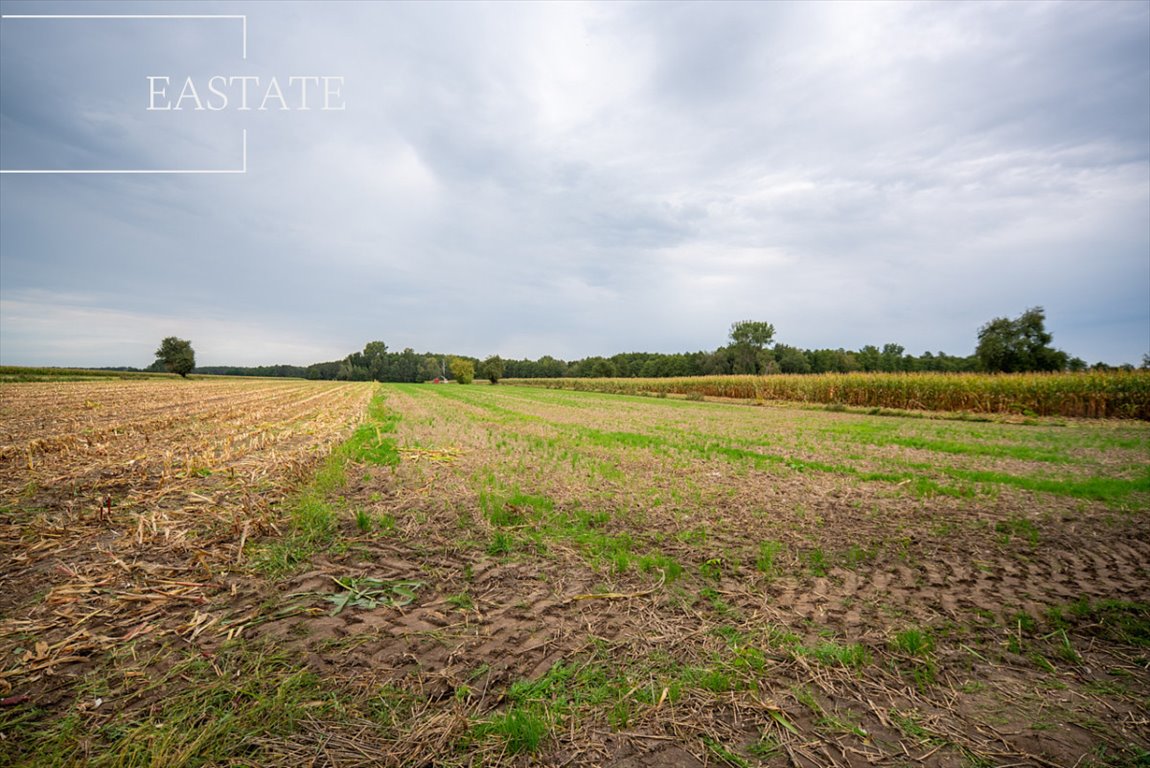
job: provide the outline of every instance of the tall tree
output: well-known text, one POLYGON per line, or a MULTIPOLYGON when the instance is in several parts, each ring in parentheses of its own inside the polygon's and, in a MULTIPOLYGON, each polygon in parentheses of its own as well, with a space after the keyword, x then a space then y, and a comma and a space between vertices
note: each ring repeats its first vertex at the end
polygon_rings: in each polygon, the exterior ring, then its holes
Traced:
POLYGON ((1051 347, 1052 335, 1044 328, 1045 316, 1043 307, 1032 307, 1014 320, 1002 317, 993 319, 979 330, 976 355, 985 370, 991 372, 1057 371, 1066 368, 1069 360, 1067 353, 1051 347))
POLYGON ((488 379, 493 385, 498 383, 499 379, 503 377, 504 373, 504 362, 497 354, 484 360, 480 367, 480 371, 481 375, 488 379))
POLYGON ((474 364, 471 360, 455 357, 450 360, 449 368, 456 382, 460 384, 471 384, 474 378, 475 370, 474 364))
POLYGON ((190 341, 177 338, 173 336, 163 339, 160 346, 155 353, 158 362, 162 364, 167 371, 176 373, 185 378, 195 367, 195 356, 190 341))
POLYGON ((420 381, 422 374, 422 359, 412 348, 408 347, 399 353, 391 353, 386 356, 388 363, 386 371, 387 378, 381 380, 412 383, 420 381))
POLYGON ((896 372, 904 369, 904 356, 905 349, 900 345, 893 343, 888 343, 883 346, 880 356, 879 365, 881 370, 885 372, 896 372))
POLYGON ((862 370, 866 372, 878 371, 881 363, 881 354, 877 347, 873 345, 865 345, 859 351, 857 357, 862 370))
POLYGON ((381 341, 371 341, 366 344, 362 354, 363 360, 362 364, 369 372, 370 378, 376 381, 384 381, 388 379, 388 365, 389 361, 387 345, 381 341))
POLYGON ((734 373, 754 374, 762 372, 765 368, 762 352, 773 339, 775 330, 772 324, 759 321, 744 320, 733 323, 730 330, 731 345, 734 358, 734 373))
POLYGON ((446 367, 441 358, 430 354, 424 356, 420 371, 422 380, 429 381, 446 375, 446 367))

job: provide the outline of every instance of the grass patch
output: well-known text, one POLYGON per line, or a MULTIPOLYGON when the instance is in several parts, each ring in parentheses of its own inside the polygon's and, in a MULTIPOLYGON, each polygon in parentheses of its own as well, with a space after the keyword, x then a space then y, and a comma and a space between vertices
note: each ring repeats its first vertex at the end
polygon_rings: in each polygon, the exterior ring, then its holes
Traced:
POLYGON ((896 445, 909 448, 949 454, 997 458, 1006 458, 1027 461, 1062 464, 1071 462, 1069 456, 1063 451, 1039 448, 1025 445, 997 444, 990 444, 975 442, 964 442, 916 437, 891 437, 867 442, 876 445, 896 445))
POLYGON ((644 573, 663 572, 666 583, 670 583, 681 577, 683 573, 683 568, 677 561, 670 557, 661 553, 642 555, 638 561, 638 569, 644 573))
POLYGON ((289 532, 282 538, 269 541, 258 548, 252 560, 253 568, 271 578, 279 578, 292 571, 318 551, 333 542, 337 516, 336 507, 311 487, 288 502, 289 532))
POLYGON ((912 678, 917 688, 921 691, 934 684, 937 678, 937 669, 932 656, 935 645, 932 637, 927 631, 916 628, 908 628, 897 633, 891 641, 892 650, 906 658, 897 665, 902 672, 912 678))
MULTIPOLYGON (((496 525, 528 529, 523 534, 542 548, 549 541, 559 541, 574 547, 595 567, 604 567, 616 573, 623 573, 636 565, 643 573, 662 572, 667 583, 673 582, 684 574, 682 565, 669 556, 657 551, 643 552, 630 533, 614 533, 605 529, 612 517, 607 512, 587 510, 577 506, 569 509, 557 508, 549 497, 516 492, 505 498, 481 492, 481 503, 489 520, 496 525)), ((510 536, 496 532, 492 540, 495 550, 488 548, 490 554, 506 554, 503 544, 511 542, 510 536)))
POLYGON ((864 548, 854 543, 843 555, 843 563, 848 569, 853 569, 872 561, 876 555, 876 550, 864 548))
POLYGON ((792 650, 795 654, 810 658, 827 666, 839 666, 854 669, 859 669, 870 663, 871 658, 869 653, 865 647, 857 643, 843 645, 833 641, 825 641, 813 646, 800 646, 792 650))
POLYGON ((472 727, 470 737, 477 740, 500 739, 511 754, 529 754, 537 751, 554 727, 583 708, 612 703, 610 718, 624 723, 629 717, 624 695, 626 680, 610 674, 605 666, 593 659, 580 666, 561 662, 556 663, 538 681, 523 680, 513 683, 507 690, 508 709, 491 718, 477 723, 472 727))
POLYGON ((896 651, 909 657, 926 658, 934 648, 933 638, 926 632, 916 628, 911 628, 897 633, 892 642, 892 646, 896 651))
POLYGON ((502 531, 496 531, 492 536, 486 548, 487 554, 498 557, 506 556, 512 553, 515 548, 515 541, 512 535, 502 531))
POLYGON ((502 741, 510 754, 528 754, 537 751, 545 738, 550 734, 551 726, 545 711, 533 706, 513 706, 505 712, 499 714, 489 720, 476 724, 472 730, 472 737, 478 740, 496 738, 502 741))
POLYGON ((482 491, 479 495, 480 506, 488 520, 495 526, 506 527, 518 526, 529 520, 537 520, 554 509, 554 502, 545 496, 526 494, 516 491, 506 496, 490 491, 482 491))
MULTIPOLYGON (((159 694, 153 709, 121 711, 96 727, 78 708, 54 723, 16 724, 24 730, 18 742, 25 753, 9 752, 14 764, 39 765, 131 766, 260 764, 260 754, 259 739, 292 734, 305 714, 316 716, 333 715, 342 709, 337 697, 323 687, 316 675, 292 662, 287 652, 235 644, 209 661, 199 655, 176 664, 159 682, 143 683, 144 693, 159 694)), ((5 733, 17 733, 10 722, 4 722, 5 733)))
POLYGON ((1047 611, 1047 619, 1056 631, 1061 631, 1065 636, 1065 630, 1070 629, 1104 637, 1113 641, 1142 648, 1150 648, 1150 604, 1109 599, 1095 601, 1085 597, 1062 607, 1053 607, 1047 611))
POLYGON ((770 540, 761 542, 760 541, 758 554, 755 562, 755 566, 758 571, 768 576, 772 576, 777 575, 778 557, 784 548, 783 544, 777 541, 770 540))
MULTIPOLYGON (((360 425, 349 439, 334 449, 322 463, 310 482, 285 503, 290 530, 284 537, 264 543, 256 551, 251 563, 257 571, 273 578, 281 577, 308 560, 311 556, 332 544, 337 530, 338 514, 344 503, 337 495, 348 483, 348 466, 353 462, 380 464, 398 464, 399 456, 392 440, 382 436, 393 430, 400 416, 384 407, 384 393, 379 391, 368 406, 368 421, 360 425)), ((370 530, 371 522, 365 511, 358 511, 354 519, 358 530, 365 533, 370 530)))
POLYGON ((1092 477, 1080 479, 1064 479, 1044 477, 1018 476, 999 472, 967 470, 947 467, 943 472, 952 477, 977 483, 1007 485, 1026 490, 1035 491, 1114 504, 1124 502, 1133 494, 1150 494, 1150 471, 1143 471, 1140 476, 1132 479, 1111 477, 1092 477))
POLYGON ((367 420, 356 429, 352 436, 341 448, 347 458, 356 462, 375 465, 394 466, 399 464, 401 459, 394 439, 387 436, 394 431, 399 420, 399 414, 386 408, 383 392, 378 392, 368 407, 367 420))
POLYGON ((828 575, 831 566, 825 554, 821 548, 816 548, 804 554, 804 560, 805 560, 809 571, 813 576, 820 577, 824 577, 828 575))
POLYGON ((370 515, 366 510, 358 509, 355 513, 355 521, 357 529, 362 533, 369 533, 372 527, 372 521, 370 515))
POLYGON ((823 708, 811 690, 803 685, 799 685, 792 688, 792 692, 798 702, 807 708, 813 714, 820 717, 824 712, 823 708))
POLYGON ((999 535, 1000 542, 1006 544, 1016 537, 1027 541, 1033 546, 1037 545, 1039 540, 1039 529, 1034 522, 1026 518, 1013 517, 1006 520, 1000 520, 995 525, 995 530, 999 535))

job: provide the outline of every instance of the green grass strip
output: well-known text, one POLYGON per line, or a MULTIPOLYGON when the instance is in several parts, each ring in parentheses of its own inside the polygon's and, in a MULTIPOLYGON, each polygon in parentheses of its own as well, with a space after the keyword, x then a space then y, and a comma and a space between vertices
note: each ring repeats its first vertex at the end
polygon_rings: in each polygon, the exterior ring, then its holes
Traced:
POLYGON ((1137 493, 1150 494, 1150 470, 1145 471, 1141 477, 1130 479, 1106 477, 1093 477, 1081 479, 1065 479, 1009 475, 1001 472, 966 470, 950 468, 941 470, 948 476, 972 482, 1007 485, 1023 489, 1076 498, 1109 502, 1118 501, 1137 493))
POLYGON ((311 481, 285 503, 290 529, 286 536, 264 545, 253 558, 253 567, 268 576, 275 578, 290 572, 317 552, 331 545, 334 539, 342 500, 337 496, 347 483, 347 466, 350 462, 392 466, 399 464, 400 458, 394 439, 388 436, 394 431, 401 416, 385 406, 386 393, 378 388, 367 410, 367 418, 345 442, 335 447, 316 472, 311 481))

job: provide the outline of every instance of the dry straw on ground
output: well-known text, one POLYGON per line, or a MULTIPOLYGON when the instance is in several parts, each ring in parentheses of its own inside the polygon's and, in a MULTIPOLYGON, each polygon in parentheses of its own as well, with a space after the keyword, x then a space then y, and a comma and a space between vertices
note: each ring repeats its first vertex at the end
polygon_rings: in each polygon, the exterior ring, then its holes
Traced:
MULTIPOLYGON (((77 720, 93 762, 109 754, 112 728, 163 717, 167 703, 200 685, 180 665, 195 660, 240 703, 274 656, 286 677, 301 669, 316 680, 284 729, 258 728, 216 763, 237 765, 890 766, 1114 766, 1150 751, 1150 657, 1099 608, 1106 600, 1145 607, 1150 598, 1150 534, 1138 478, 1150 440, 1143 424, 1110 427, 985 425, 550 392, 504 387, 385 387, 399 464, 353 466, 333 501, 341 516, 333 546, 276 582, 251 570, 251 553, 292 533, 278 503, 310 477, 319 459, 362 418, 372 386, 220 381, 18 385, 0 388, 0 539, 5 565, 0 600, 0 698, 77 720), (1066 494, 1097 478, 1115 481, 1126 495, 1098 501, 1066 494), (388 584, 408 584, 414 600, 340 601, 343 589, 385 597, 388 584), (516 713, 544 728, 537 741, 517 740, 499 728, 516 713), (1021 481, 1063 479, 1038 492, 1021 481)), ((281 675, 267 696, 285 695, 281 675)))

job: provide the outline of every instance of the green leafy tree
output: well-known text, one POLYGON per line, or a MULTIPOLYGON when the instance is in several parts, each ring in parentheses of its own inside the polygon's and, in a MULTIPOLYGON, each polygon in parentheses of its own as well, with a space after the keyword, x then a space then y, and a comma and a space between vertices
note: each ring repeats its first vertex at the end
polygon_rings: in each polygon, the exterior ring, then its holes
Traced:
POLYGON ((354 352, 347 356, 340 364, 336 379, 342 380, 357 381, 367 381, 372 379, 372 372, 369 365, 370 361, 368 357, 363 353, 359 352, 354 352))
POLYGON ((537 375, 542 377, 555 378, 563 377, 567 372, 567 363, 548 355, 545 355, 537 361, 537 375))
POLYGON ((370 381, 372 377, 369 369, 365 366, 361 365, 357 365, 355 361, 361 357, 357 354, 351 355, 346 359, 340 363, 336 377, 338 380, 351 381, 370 381))
POLYGON ((705 356, 701 365, 701 373, 704 375, 727 375, 732 372, 733 364, 733 353, 730 346, 722 347, 705 356))
POLYGON ((873 345, 865 345, 858 351, 857 358, 862 370, 866 372, 871 372, 879 370, 881 359, 881 354, 877 347, 873 345))
POLYGON ((421 364, 421 372, 422 380, 429 381, 440 377, 445 374, 440 358, 433 355, 425 355, 421 364))
POLYGON ((388 380, 388 367, 389 359, 387 345, 381 341, 371 341, 366 344, 362 354, 362 361, 360 365, 368 370, 371 380, 382 381, 388 380))
POLYGON ((900 345, 892 343, 888 343, 883 346, 882 351, 880 355, 879 364, 880 369, 885 372, 896 372, 904 369, 904 355, 905 349, 900 345))
POLYGON ((154 354, 158 363, 162 363, 165 370, 176 373, 185 378, 195 367, 195 360, 194 351, 189 341, 173 337, 166 337, 154 354))
POLYGON ((744 320, 733 323, 730 330, 731 347, 733 354, 733 372, 737 374, 752 374, 764 372, 767 363, 763 352, 774 336, 775 330, 772 324, 759 321, 744 320))
POLYGON ((1066 353, 1049 346, 1053 336, 1044 327, 1045 317, 1043 307, 1032 307, 1015 319, 995 318, 979 329, 976 354, 984 370, 991 372, 1059 371, 1067 367, 1070 358, 1066 353))
POLYGON ((489 380, 492 385, 497 384, 499 380, 503 377, 505 368, 503 360, 496 354, 484 360, 480 367, 480 371, 481 375, 489 380))
POLYGON ((834 372, 840 370, 840 359, 838 354, 835 350, 827 349, 818 349, 808 352, 807 356, 809 360, 811 372, 816 373, 834 372))
POLYGON ((389 372, 390 376, 389 381, 409 382, 417 382, 421 380, 422 372, 422 359, 412 348, 408 347, 398 354, 389 355, 390 365, 389 372))
POLYGON ((612 378, 618 375, 617 367, 612 361, 601 357, 595 357, 593 358, 588 358, 589 367, 587 368, 590 377, 607 378, 612 378))
POLYGON ((812 370, 808 359, 801 349, 782 344, 777 344, 774 350, 778 368, 781 373, 808 373, 812 370))
POLYGON ((475 369, 474 363, 470 360, 456 357, 451 359, 449 367, 452 375, 458 384, 470 384, 474 381, 475 369))

